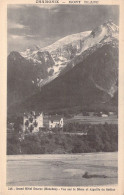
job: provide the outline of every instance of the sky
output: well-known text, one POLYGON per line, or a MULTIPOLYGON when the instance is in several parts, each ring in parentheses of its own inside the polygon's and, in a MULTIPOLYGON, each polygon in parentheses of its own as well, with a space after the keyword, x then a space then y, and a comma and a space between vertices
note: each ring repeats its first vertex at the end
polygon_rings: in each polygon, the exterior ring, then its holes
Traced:
POLYGON ((19 4, 8 5, 7 17, 8 41, 8 53, 12 51, 22 51, 35 45, 42 47, 47 46, 64 37, 68 35, 77 33, 89 30, 93 30, 96 27, 102 24, 107 20, 112 19, 115 24, 118 25, 119 15, 119 7, 116 5, 94 5, 90 6, 86 5, 58 5, 54 4, 50 5, 45 5, 41 4, 37 5, 31 4, 33 5, 23 4, 25 5, 19 4))

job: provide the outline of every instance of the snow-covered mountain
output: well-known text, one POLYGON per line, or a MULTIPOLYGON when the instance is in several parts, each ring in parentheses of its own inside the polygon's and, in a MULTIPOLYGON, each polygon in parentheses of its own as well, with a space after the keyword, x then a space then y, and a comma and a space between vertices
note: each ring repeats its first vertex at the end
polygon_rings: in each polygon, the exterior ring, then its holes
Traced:
MULTIPOLYGON (((112 21, 108 21, 93 30, 70 35, 63 38, 57 41, 51 45, 43 48, 41 48, 38 46, 34 46, 22 52, 11 52, 8 57, 8 104, 20 101, 38 92, 41 88, 47 84, 52 82, 56 78, 61 76, 73 69, 80 64, 85 65, 85 60, 90 59, 92 54, 95 54, 99 60, 99 64, 98 66, 97 59, 93 59, 95 64, 90 65, 91 71, 88 67, 88 71, 92 73, 88 79, 90 79, 95 87, 100 90, 103 91, 113 97, 115 92, 117 91, 117 85, 118 75, 117 77, 118 69, 118 63, 113 62, 111 51, 115 54, 118 50, 118 43, 119 29, 112 21), (108 53, 103 49, 101 49, 108 45, 108 53), (105 63, 105 70, 103 71, 103 65, 105 63), (110 77, 107 82, 108 75, 110 77), (112 61, 114 65, 111 64, 111 60, 112 61), (99 74, 96 74, 98 70, 99 74), (101 53, 97 51, 102 51, 101 53), (109 73, 106 72, 109 71, 109 73)), ((84 68, 87 69, 87 67, 84 68)))
POLYGON ((46 74, 41 76, 37 78, 39 81, 38 86, 42 86, 59 76, 59 75, 63 70, 67 68, 67 66, 71 64, 71 67, 75 66, 74 59, 85 51, 90 49, 91 48, 96 46, 97 48, 102 46, 104 44, 108 43, 114 39, 118 39, 118 34, 119 28, 111 21, 109 21, 91 31, 88 31, 70 35, 63 38, 57 41, 51 45, 44 48, 40 48, 37 46, 34 48, 28 48, 26 51, 20 52, 20 55, 24 57, 26 59, 35 64, 33 65, 41 64, 41 66, 45 66, 46 72, 46 74))

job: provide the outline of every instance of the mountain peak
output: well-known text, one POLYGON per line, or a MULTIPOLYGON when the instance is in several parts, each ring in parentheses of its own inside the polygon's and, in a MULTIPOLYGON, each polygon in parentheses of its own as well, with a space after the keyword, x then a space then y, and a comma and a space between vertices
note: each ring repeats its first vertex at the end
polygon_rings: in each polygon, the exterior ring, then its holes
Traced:
POLYGON ((11 52, 8 58, 8 88, 10 92, 8 95, 8 100, 12 105, 16 102, 24 100, 28 97, 33 95, 33 98, 31 107, 34 106, 34 102, 40 101, 40 107, 45 106, 49 102, 54 102, 52 107, 56 106, 56 101, 59 106, 68 106, 68 102, 70 102, 70 106, 82 105, 86 103, 99 102, 106 99, 106 95, 109 99, 113 97, 117 89, 118 67, 118 34, 119 28, 110 20, 104 23, 93 30, 92 32, 90 31, 69 35, 59 40, 51 45, 44 48, 40 49, 36 46, 29 48, 25 51, 19 53, 15 51, 11 52), (36 95, 36 101, 34 95, 36 93, 40 94, 38 96, 36 95), (95 96, 91 97, 93 93, 95 96), (99 97, 99 93, 101 94, 99 97))
POLYGON ((106 26, 104 27, 109 28, 107 29, 113 33, 118 33, 119 31, 119 27, 113 23, 114 22, 110 19, 104 23, 103 26, 106 26))
POLYGON ((116 37, 117 39, 119 31, 119 27, 114 24, 111 19, 107 21, 106 22, 99 26, 94 29, 93 30, 91 33, 91 35, 93 38, 98 37, 103 37, 101 38, 107 37, 111 37, 115 38, 116 37))
POLYGON ((15 60, 19 58, 23 58, 22 57, 19 52, 15 51, 13 51, 11 52, 10 53, 8 56, 10 59, 14 59, 15 60))
MULTIPOLYGON (((42 72, 40 79, 39 85, 40 87, 47 84, 53 80, 61 74, 62 74, 75 66, 77 63, 77 58, 79 58, 78 60, 82 60, 83 56, 87 56, 99 47, 99 49, 102 45, 106 44, 113 43, 113 45, 116 45, 116 39, 118 42, 118 27, 113 23, 111 19, 101 25, 97 27, 91 32, 92 31, 81 32, 76 34, 72 34, 62 38, 57 41, 51 45, 48 46, 43 48, 39 48, 39 46, 35 45, 34 44, 31 48, 30 46, 26 51, 20 52, 20 56, 18 56, 18 58, 22 57, 35 66, 37 66, 35 68, 40 70, 40 73, 42 72)), ((13 58, 15 60, 17 55, 16 55, 12 53, 12 56, 15 55, 13 58)))
POLYGON ((34 45, 31 46, 26 49, 32 51, 36 50, 40 50, 40 47, 39 46, 34 44, 34 45))

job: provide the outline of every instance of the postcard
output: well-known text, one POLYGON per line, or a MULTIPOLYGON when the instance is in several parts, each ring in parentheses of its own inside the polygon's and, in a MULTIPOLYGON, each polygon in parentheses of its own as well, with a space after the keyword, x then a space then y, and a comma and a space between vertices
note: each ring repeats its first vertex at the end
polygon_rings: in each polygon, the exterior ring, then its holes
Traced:
POLYGON ((124 97, 123 92, 124 76, 123 59, 123 21, 122 17, 123 7, 122 1, 114 0, 97 0, 93 1, 89 0, 84 0, 77 1, 71 0, 67 1, 57 0, 23 0, 15 1, 8 0, 0 2, 1 8, 0 20, 1 28, 1 65, 0 69, 1 79, 0 87, 1 95, 1 112, 0 116, 1 124, 1 195, 14 194, 61 194, 65 193, 80 194, 88 194, 93 193, 98 194, 121 195, 124 193, 123 182, 123 162, 124 158, 123 151, 123 113, 124 97))

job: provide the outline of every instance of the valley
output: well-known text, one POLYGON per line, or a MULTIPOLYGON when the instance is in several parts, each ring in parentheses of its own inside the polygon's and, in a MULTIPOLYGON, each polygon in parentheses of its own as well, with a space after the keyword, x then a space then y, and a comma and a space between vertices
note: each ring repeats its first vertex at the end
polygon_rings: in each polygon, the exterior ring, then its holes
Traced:
POLYGON ((117 167, 118 157, 118 152, 110 153, 102 153, 72 154, 65 154, 61 155, 55 154, 49 155, 51 154, 39 155, 22 155, 16 156, 12 155, 7 157, 7 185, 10 186, 88 186, 113 185, 117 185, 117 177, 118 171, 117 167), (92 175, 96 173, 99 177, 97 178, 91 178, 87 179, 82 177, 85 172, 87 172, 92 175), (106 175, 106 178, 100 178, 100 174, 101 175, 106 175))

